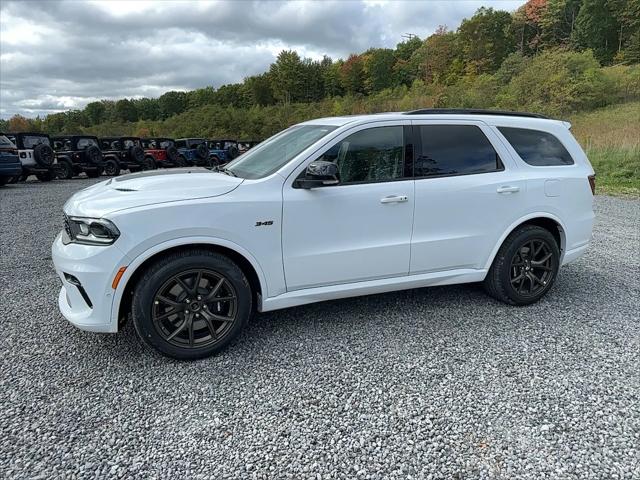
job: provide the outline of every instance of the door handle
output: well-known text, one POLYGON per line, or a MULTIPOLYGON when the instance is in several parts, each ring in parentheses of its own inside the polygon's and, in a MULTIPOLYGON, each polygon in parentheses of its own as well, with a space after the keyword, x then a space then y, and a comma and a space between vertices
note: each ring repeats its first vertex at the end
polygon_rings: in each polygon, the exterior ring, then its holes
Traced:
POLYGON ((520 191, 520 187, 516 186, 502 186, 497 189, 497 193, 503 194, 510 193, 515 193, 520 191))
POLYGON ((392 196, 388 196, 381 198, 380 202, 384 204, 391 203, 397 203, 406 202, 408 201, 408 197, 404 195, 390 195, 392 196))

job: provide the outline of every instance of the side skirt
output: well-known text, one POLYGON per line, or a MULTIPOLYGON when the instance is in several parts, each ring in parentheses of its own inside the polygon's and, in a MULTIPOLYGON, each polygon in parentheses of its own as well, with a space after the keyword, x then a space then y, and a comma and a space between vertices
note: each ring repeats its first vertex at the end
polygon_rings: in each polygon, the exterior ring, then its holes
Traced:
POLYGON ((310 288, 288 292, 274 297, 263 299, 259 310, 263 312, 329 300, 382 293, 423 287, 476 282, 484 280, 488 270, 464 269, 453 270, 398 277, 387 278, 369 281, 310 288))

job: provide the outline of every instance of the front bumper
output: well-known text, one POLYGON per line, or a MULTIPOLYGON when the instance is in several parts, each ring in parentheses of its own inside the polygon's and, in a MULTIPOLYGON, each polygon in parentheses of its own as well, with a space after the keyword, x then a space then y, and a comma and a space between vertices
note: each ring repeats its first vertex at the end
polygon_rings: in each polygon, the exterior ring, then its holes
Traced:
POLYGON ((75 326, 83 330, 98 332, 117 332, 117 315, 112 315, 114 292, 112 282, 119 268, 126 266, 129 262, 127 258, 115 245, 107 246, 97 246, 81 245, 72 243, 64 244, 62 240, 63 231, 56 238, 52 247, 52 257, 56 272, 61 280, 62 286, 58 298, 58 305, 63 316, 75 326))

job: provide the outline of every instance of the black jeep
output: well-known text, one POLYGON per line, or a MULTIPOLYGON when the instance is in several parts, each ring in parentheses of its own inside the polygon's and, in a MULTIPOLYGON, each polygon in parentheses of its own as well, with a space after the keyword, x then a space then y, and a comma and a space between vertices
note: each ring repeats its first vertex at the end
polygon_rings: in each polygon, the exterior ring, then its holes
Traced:
POLYGON ((51 147, 51 142, 50 138, 47 134, 39 133, 21 132, 19 133, 8 133, 4 134, 16 147, 19 158, 22 165, 22 174, 19 179, 25 181, 29 175, 34 175, 41 181, 50 181, 56 177, 56 169, 54 152, 51 147))
POLYGON ((100 175, 104 166, 102 153, 99 147, 98 137, 86 135, 71 135, 69 136, 61 136, 52 138, 55 153, 58 163, 58 178, 69 179, 84 171, 89 178, 96 178, 100 175))
POLYGON ((100 139, 100 145, 104 155, 104 161, 105 165, 104 170, 105 175, 111 176, 115 176, 119 174, 121 169, 128 169, 131 173, 154 168, 155 168, 153 163, 145 159, 145 154, 140 141, 139 137, 105 137, 100 139))

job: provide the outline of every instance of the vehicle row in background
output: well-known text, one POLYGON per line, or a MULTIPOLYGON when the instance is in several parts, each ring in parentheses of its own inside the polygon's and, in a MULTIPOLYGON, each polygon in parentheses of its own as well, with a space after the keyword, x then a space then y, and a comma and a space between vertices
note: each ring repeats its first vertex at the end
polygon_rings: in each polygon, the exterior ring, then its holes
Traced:
POLYGON ((49 181, 55 178, 69 179, 82 173, 93 179, 103 174, 107 176, 118 176, 123 169, 132 172, 162 168, 201 166, 211 168, 221 166, 231 161, 258 143, 253 141, 239 141, 228 139, 183 138, 175 140, 164 137, 143 138, 127 136, 119 137, 98 137, 90 135, 67 135, 52 137, 43 133, 6 133, 2 138, 3 163, 15 165, 11 168, 3 166, 0 174, 3 184, 24 180, 30 175, 35 175, 40 181, 49 181), (17 157, 21 168, 16 168, 12 155, 17 157))

